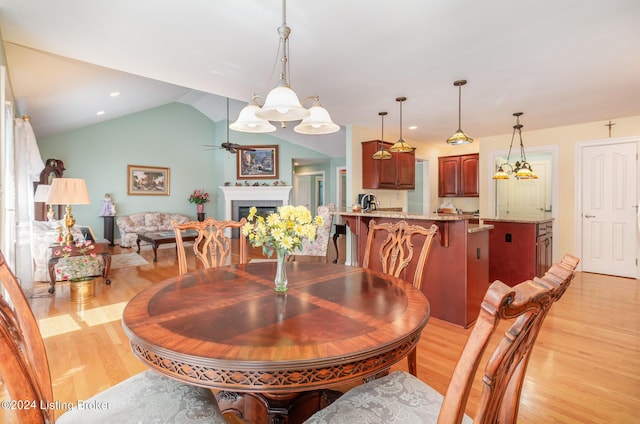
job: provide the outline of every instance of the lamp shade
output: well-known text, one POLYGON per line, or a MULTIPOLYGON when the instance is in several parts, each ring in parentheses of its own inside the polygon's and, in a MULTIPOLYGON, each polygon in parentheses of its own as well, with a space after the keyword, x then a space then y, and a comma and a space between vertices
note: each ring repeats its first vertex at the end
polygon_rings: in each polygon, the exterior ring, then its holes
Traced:
POLYGON ((252 133, 266 133, 275 131, 277 128, 265 119, 259 118, 256 116, 256 112, 261 109, 253 99, 247 106, 242 109, 236 121, 228 126, 230 128, 236 131, 252 133))
POLYGON ((330 134, 339 131, 340 127, 333 122, 327 110, 323 108, 317 99, 315 99, 313 104, 309 109, 310 115, 302 120, 294 129, 295 132, 303 134, 330 134))
POLYGON ((34 195, 34 202, 43 202, 47 203, 51 188, 51 185, 50 185, 41 184, 37 186, 36 191, 34 195))
POLYGON ((446 141, 448 144, 453 145, 468 144, 473 142, 473 139, 465 134, 461 129, 458 129, 453 135, 449 137, 446 141))
POLYGON ((276 121, 283 122, 300 120, 309 116, 310 112, 302 106, 295 92, 281 80, 280 84, 269 92, 266 98, 265 103, 260 110, 256 111, 255 114, 257 117, 271 121, 276 121))
POLYGON ((85 180, 77 178, 55 178, 52 183, 50 193, 47 202, 48 204, 59 205, 86 204, 91 204, 90 199, 86 185, 85 180))

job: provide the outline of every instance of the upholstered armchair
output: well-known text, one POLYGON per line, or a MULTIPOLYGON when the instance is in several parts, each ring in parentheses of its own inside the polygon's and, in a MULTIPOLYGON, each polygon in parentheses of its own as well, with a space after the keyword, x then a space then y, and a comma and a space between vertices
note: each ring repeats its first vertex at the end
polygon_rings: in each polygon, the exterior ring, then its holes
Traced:
POLYGON ((302 249, 293 253, 289 258, 294 261, 296 256, 313 256, 324 257, 325 262, 327 262, 327 251, 330 235, 332 225, 333 215, 335 208, 335 204, 331 204, 324 206, 319 206, 316 213, 323 218, 324 224, 317 229, 317 234, 315 240, 303 240, 302 249))

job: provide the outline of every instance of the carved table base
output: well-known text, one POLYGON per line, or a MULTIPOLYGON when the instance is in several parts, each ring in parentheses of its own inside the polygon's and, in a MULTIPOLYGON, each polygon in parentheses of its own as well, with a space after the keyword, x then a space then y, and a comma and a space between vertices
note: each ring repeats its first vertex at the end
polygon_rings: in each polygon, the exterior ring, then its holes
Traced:
POLYGON ((317 390, 307 392, 287 394, 242 393, 223 391, 215 394, 222 414, 239 417, 245 421, 257 424, 295 424, 302 423, 314 413, 335 401, 342 393, 337 391, 329 390, 317 390))

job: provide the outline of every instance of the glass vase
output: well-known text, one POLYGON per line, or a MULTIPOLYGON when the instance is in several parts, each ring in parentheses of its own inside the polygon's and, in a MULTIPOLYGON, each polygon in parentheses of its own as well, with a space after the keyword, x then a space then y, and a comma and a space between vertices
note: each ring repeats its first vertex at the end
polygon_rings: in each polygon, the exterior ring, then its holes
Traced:
POLYGON ((286 271, 286 252, 277 251, 277 266, 275 278, 274 280, 275 284, 275 292, 284 292, 288 290, 287 285, 288 283, 286 271))
POLYGON ((205 205, 203 204, 196 204, 197 213, 204 213, 204 209, 205 205))

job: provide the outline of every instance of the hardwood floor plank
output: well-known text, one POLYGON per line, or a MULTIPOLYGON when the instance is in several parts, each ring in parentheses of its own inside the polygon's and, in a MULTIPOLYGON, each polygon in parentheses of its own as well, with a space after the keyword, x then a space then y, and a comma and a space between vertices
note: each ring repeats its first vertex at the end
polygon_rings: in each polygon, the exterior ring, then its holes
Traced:
MULTIPOLYGON (((593 274, 578 273, 565 295, 551 310, 545 322, 533 351, 522 394, 518 423, 636 423, 640 407, 640 280, 593 274)), ((89 397, 147 368, 133 355, 121 325, 118 311, 130 298, 143 289, 178 273, 175 251, 171 249, 158 249, 158 263, 154 263, 151 249, 140 252, 150 264, 134 267, 113 269, 110 274, 112 282, 110 286, 98 283, 95 298, 82 305, 70 303, 68 287, 60 286, 54 296, 30 299, 35 315, 40 320, 51 368, 55 399, 62 402, 72 402, 89 397)), ((432 318, 424 330, 418 349, 418 376, 443 394, 446 389, 453 369, 470 331, 436 319, 432 318)), ((480 394, 477 388, 470 396, 467 412, 474 413, 480 394)), ((130 253, 136 251, 115 246, 112 253, 130 253)), ((401 361, 393 369, 407 369, 406 361, 401 361)), ((329 261, 336 256, 330 242, 329 261)), ((260 257, 260 251, 252 251, 250 257, 260 257)))

